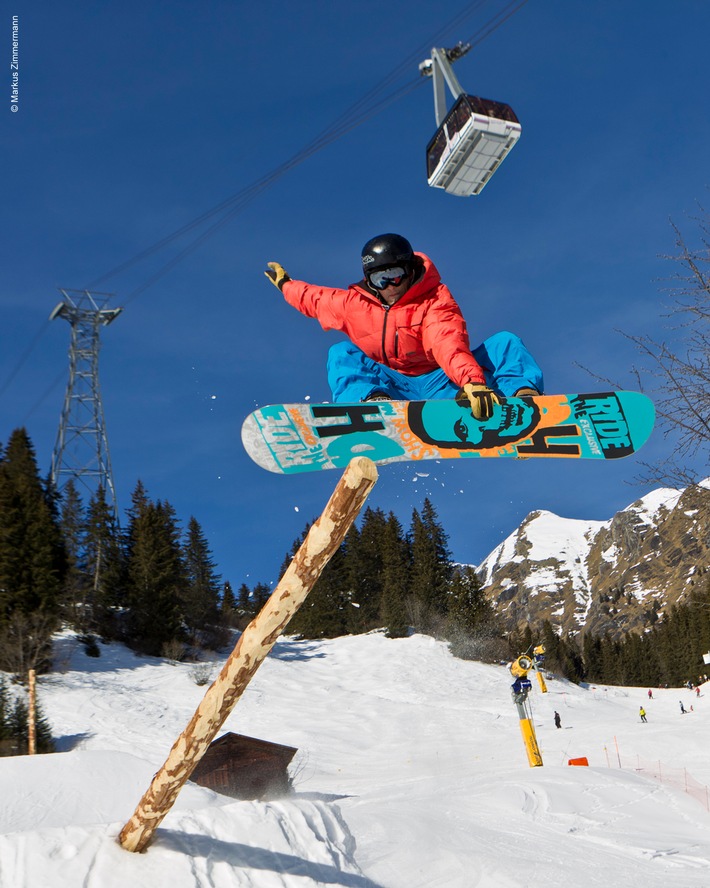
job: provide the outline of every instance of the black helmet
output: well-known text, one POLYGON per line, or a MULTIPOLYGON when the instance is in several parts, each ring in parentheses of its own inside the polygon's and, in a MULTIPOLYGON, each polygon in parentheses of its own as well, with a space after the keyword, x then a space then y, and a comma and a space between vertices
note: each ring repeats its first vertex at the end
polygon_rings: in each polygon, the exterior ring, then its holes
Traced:
POLYGON ((413 268, 414 253, 411 245, 407 239, 399 235, 390 233, 377 236, 368 241, 362 249, 362 262, 363 270, 366 275, 376 269, 399 265, 403 265, 408 272, 413 268))

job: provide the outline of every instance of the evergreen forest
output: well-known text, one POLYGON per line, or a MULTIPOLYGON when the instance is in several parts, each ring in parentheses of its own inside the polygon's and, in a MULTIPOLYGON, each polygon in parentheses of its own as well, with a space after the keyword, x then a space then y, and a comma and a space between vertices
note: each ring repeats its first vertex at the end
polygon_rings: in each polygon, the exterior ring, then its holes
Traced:
MULTIPOLYGON (((135 484, 124 527, 119 527, 100 488, 84 504, 74 484, 68 482, 60 498, 48 480, 40 478, 34 448, 25 429, 16 429, 0 453, 0 669, 23 682, 29 669, 44 670, 50 667, 51 637, 63 624, 77 630, 88 655, 100 656, 99 641, 119 640, 140 653, 178 659, 198 655, 201 649, 222 650, 230 641, 232 628, 242 629, 267 600, 273 588, 264 582, 234 590, 229 582, 222 582, 199 521, 191 516, 184 529, 169 501, 152 500, 140 480, 135 484)), ((560 636, 549 622, 511 634, 503 631, 472 567, 453 563, 447 536, 431 501, 427 498, 405 527, 394 513, 368 507, 350 531, 289 626, 289 632, 309 639, 384 630, 393 639, 417 630, 447 640, 455 656, 492 662, 505 662, 544 644, 547 668, 572 680, 652 687, 696 682, 702 671, 703 654, 710 650, 710 575, 704 573, 685 602, 658 616, 655 610, 644 633, 621 637, 560 636)), ((283 572, 307 532, 307 527, 284 559, 283 572)), ((8 705, 3 696, 3 725, 7 731, 8 705)))
POLYGON ((221 609, 225 596, 206 538, 198 521, 191 516, 184 532, 169 501, 152 501, 140 480, 134 489, 125 527, 120 529, 100 487, 85 505, 72 481, 68 482, 61 497, 39 473, 33 446, 25 429, 16 429, 0 454, 0 669, 24 679, 29 669, 47 670, 52 634, 63 624, 77 630, 89 655, 100 655, 97 639, 122 641, 138 652, 180 659, 192 648, 219 648, 226 644, 228 619, 221 609))

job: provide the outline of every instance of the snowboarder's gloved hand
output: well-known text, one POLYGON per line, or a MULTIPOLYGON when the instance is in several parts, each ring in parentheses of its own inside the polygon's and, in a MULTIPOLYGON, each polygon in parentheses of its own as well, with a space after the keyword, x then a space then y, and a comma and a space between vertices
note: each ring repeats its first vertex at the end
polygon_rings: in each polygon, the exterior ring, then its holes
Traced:
POLYGON ((456 396, 457 402, 463 406, 469 406, 475 419, 482 421, 489 419, 493 413, 494 406, 500 403, 500 399, 496 393, 485 385, 474 383, 466 383, 459 391, 456 396))
POLYGON ((268 268, 270 269, 264 272, 267 277, 279 290, 283 291, 283 285, 291 279, 283 267, 279 263, 273 262, 267 262, 268 268))

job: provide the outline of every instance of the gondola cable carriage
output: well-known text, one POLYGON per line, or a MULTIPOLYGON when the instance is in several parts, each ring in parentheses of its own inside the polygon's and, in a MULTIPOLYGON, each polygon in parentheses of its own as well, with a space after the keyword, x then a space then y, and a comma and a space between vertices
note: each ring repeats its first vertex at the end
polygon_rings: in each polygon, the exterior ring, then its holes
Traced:
POLYGON ((470 44, 459 43, 452 49, 431 49, 431 57, 418 65, 422 76, 431 76, 433 81, 435 113, 438 128, 427 146, 426 153, 428 184, 458 196, 478 195, 521 136, 521 126, 512 108, 507 104, 466 94, 453 71, 451 64, 470 50, 470 44), (447 111, 445 85, 449 88, 455 100, 451 109, 447 111))

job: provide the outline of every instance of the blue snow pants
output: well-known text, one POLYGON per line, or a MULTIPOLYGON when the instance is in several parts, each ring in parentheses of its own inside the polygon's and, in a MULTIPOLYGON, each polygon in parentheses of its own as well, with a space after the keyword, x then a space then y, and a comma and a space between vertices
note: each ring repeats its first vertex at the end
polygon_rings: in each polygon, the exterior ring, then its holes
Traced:
MULTIPOLYGON (((356 346, 347 340, 332 346, 329 351, 327 366, 328 380, 335 402, 360 402, 376 391, 383 392, 394 400, 420 400, 453 398, 459 389, 440 368, 418 376, 405 375, 369 358, 356 346)), ((487 384, 502 396, 512 396, 519 388, 532 387, 543 393, 543 375, 540 368, 519 337, 509 332, 499 332, 488 338, 471 352, 483 369, 487 384)))

